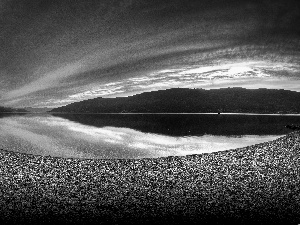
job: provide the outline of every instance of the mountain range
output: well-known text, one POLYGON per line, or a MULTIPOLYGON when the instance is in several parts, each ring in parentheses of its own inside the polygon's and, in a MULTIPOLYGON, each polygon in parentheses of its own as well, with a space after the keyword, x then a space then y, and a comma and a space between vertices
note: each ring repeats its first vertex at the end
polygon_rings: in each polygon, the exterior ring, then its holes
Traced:
POLYGON ((68 105, 53 109, 49 112, 55 113, 59 112, 64 113, 216 113, 220 112, 229 113, 300 113, 300 93, 294 91, 260 88, 262 89, 229 88, 213 89, 209 90, 199 89, 175 88, 171 89, 148 92, 127 97, 107 98, 97 98, 74 103, 68 105))

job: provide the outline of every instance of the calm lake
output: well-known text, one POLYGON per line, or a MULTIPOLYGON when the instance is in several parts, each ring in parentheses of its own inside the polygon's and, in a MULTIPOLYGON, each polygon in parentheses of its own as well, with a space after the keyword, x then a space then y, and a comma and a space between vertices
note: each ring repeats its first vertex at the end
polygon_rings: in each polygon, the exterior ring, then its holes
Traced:
POLYGON ((3 149, 33 154, 75 158, 152 158, 176 155, 184 155, 206 153, 243 147, 272 140, 291 132, 285 125, 290 124, 299 124, 300 116, 263 115, 189 114, 50 114, 0 114, 0 149, 3 149))

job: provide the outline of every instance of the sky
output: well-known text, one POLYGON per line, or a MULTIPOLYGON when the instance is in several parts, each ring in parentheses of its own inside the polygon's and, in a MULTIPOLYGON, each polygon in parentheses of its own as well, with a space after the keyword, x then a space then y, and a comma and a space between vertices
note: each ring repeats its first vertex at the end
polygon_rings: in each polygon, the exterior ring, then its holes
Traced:
POLYGON ((84 100, 99 97, 123 97, 145 92, 179 87, 211 89, 225 87, 270 88, 300 91, 300 9, 299 0, 100 0, 0 0, 0 105, 11 107, 57 107, 84 100))

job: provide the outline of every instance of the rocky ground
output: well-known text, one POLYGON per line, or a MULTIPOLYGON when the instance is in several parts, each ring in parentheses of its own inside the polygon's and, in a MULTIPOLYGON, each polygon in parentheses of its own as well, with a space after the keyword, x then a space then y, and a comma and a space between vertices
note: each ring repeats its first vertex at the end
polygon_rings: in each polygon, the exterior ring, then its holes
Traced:
POLYGON ((300 132, 296 131, 276 140, 244 148, 213 153, 180 157, 170 157, 154 159, 124 160, 90 160, 55 158, 30 155, 0 150, 0 223, 33 224, 60 223, 71 224, 76 223, 93 224, 190 224, 211 223, 218 224, 233 223, 273 224, 277 223, 294 224, 300 224, 300 132))

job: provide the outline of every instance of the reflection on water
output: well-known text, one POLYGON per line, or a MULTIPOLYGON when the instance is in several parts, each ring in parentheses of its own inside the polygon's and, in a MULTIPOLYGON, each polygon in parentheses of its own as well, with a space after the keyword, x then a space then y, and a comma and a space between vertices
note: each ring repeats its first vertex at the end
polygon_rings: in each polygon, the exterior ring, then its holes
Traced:
POLYGON ((204 153, 224 150, 242 147, 258 143, 272 140, 277 138, 281 135, 253 135, 231 136, 213 135, 207 134, 200 136, 175 136, 144 132, 129 128, 123 127, 106 126, 100 127, 83 124, 63 118, 50 115, 24 115, 22 116, 12 116, 0 118, 0 148, 32 154, 82 158, 133 158, 160 157, 174 155, 183 155, 204 153))
POLYGON ((291 131, 287 129, 286 130, 285 125, 290 124, 295 124, 299 123, 299 116, 277 116, 255 115, 229 115, 223 114, 219 115, 195 114, 54 114, 54 115, 79 123, 96 127, 124 127, 129 128, 143 132, 182 137, 183 136, 200 136, 208 134, 218 136, 249 135, 277 135, 286 134, 291 131))

